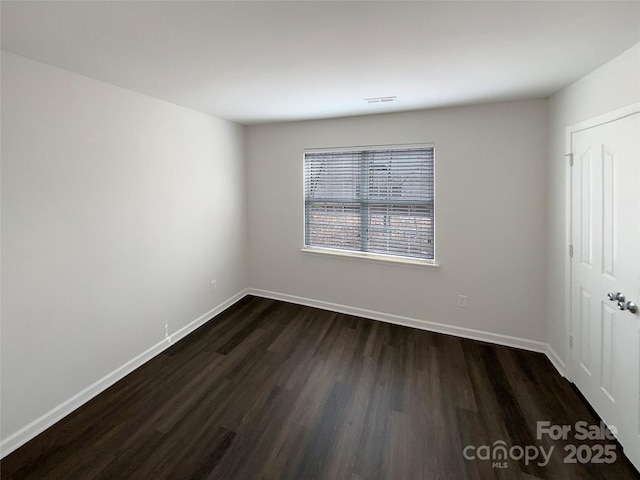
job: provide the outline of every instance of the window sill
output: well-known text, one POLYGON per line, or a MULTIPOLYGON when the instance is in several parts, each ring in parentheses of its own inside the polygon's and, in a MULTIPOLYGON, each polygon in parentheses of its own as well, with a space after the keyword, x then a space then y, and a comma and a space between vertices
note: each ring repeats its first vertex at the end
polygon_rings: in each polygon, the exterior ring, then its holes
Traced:
POLYGON ((361 260, 391 264, 413 266, 432 268, 438 268, 441 266, 433 260, 427 260, 408 257, 400 257, 388 255, 362 252, 354 252, 335 249, 312 247, 302 247, 301 252, 305 254, 320 255, 325 255, 357 260, 361 260))

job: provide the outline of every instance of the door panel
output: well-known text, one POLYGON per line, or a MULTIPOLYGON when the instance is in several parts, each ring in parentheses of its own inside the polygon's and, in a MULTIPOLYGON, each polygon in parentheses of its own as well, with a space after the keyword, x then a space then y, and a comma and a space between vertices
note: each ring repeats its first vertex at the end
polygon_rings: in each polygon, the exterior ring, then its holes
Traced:
POLYGON ((591 313, 590 308, 592 301, 592 295, 582 287, 580 289, 581 294, 580 313, 581 345, 580 365, 590 378, 591 374, 590 367, 592 354, 591 353, 591 313))
POLYGON ((610 401, 615 403, 613 384, 613 357, 615 349, 613 342, 615 335, 614 329, 615 327, 614 317, 616 312, 610 305, 603 303, 602 306, 603 311, 601 316, 602 320, 602 332, 601 363, 602 367, 601 372, 601 388, 610 401))
POLYGON ((614 221, 615 211, 615 179, 614 175, 615 163, 615 156, 610 151, 605 151, 603 161, 603 228, 602 232, 603 236, 602 251, 602 272, 615 279, 614 266, 615 227, 614 221))
POLYGON ((591 148, 587 148, 585 152, 580 155, 581 188, 580 193, 581 201, 580 205, 581 243, 580 254, 581 262, 586 266, 591 266, 593 251, 592 247, 593 233, 593 217, 592 202, 593 184, 591 148))
POLYGON ((618 439, 633 463, 640 469, 640 314, 618 309, 618 304, 607 299, 607 293, 624 292, 626 299, 640 305, 640 112, 615 121, 572 133, 571 144, 575 160, 572 170, 572 243, 575 251, 571 263, 571 329, 574 347, 571 351, 572 379, 607 425, 616 426, 618 439))

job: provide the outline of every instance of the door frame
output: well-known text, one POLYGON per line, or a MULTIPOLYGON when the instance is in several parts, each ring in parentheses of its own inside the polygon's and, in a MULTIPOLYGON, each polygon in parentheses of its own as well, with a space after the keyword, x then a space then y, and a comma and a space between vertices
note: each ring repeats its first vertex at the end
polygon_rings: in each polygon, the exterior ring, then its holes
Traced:
POLYGON ((564 266, 565 274, 565 332, 564 357, 565 361, 564 372, 566 378, 573 383, 572 360, 570 341, 572 335, 571 316, 571 297, 572 285, 571 258, 569 254, 570 245, 572 245, 572 201, 573 197, 572 184, 572 170, 569 160, 572 150, 572 134, 591 128, 616 121, 635 114, 640 113, 640 101, 625 106, 569 126, 565 130, 565 153, 564 157, 565 169, 565 258, 564 266))

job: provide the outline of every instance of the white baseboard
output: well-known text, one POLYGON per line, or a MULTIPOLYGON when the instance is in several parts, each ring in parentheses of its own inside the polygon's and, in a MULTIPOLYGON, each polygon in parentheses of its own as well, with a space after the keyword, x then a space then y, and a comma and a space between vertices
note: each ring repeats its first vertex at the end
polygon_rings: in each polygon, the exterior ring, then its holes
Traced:
POLYGON ((247 295, 247 290, 245 289, 230 298, 155 345, 140 354, 78 393, 0 442, 0 459, 9 454, 87 402, 166 349, 174 343, 180 340, 214 317, 247 295))
POLYGON ((467 328, 385 313, 303 297, 258 289, 248 288, 247 294, 304 305, 337 312, 424 330, 506 346, 513 347, 545 354, 560 374, 564 377, 564 363, 556 353, 547 343, 516 337, 467 328))
POLYGON ((560 375, 566 378, 566 367, 564 362, 551 346, 547 343, 547 351, 544 352, 547 356, 560 375))
POLYGON ((236 303, 248 294, 248 289, 244 289, 209 311, 176 332, 170 335, 170 343, 176 343, 217 315, 236 303))
POLYGON ((258 289, 248 288, 238 293, 139 355, 118 368, 0 442, 0 459, 9 454, 60 420, 175 343, 182 339, 212 318, 249 294, 270 299, 279 300, 400 325, 506 346, 544 353, 561 375, 565 376, 565 365, 558 355, 547 343, 499 334, 385 313, 297 296, 258 289))

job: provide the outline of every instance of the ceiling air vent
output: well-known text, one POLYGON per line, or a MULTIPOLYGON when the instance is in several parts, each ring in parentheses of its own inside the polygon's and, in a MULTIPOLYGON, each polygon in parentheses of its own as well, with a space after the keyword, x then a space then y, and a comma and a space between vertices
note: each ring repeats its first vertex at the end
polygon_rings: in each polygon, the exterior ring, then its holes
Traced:
POLYGON ((381 97, 365 98, 364 100, 368 103, 380 103, 391 102, 395 101, 397 97, 395 96, 384 96, 386 97, 381 97))

